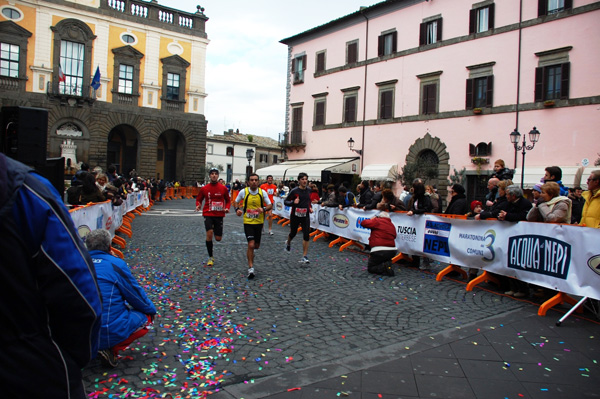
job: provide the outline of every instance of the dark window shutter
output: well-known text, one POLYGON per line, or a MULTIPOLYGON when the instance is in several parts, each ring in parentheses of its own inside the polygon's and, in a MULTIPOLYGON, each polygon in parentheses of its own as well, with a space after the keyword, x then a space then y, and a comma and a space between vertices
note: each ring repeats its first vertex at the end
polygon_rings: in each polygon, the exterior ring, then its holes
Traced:
POLYGON ((387 119, 392 118, 392 99, 393 93, 391 90, 387 90, 380 93, 380 114, 379 119, 387 119))
POLYGON ((488 145, 487 151, 488 149, 487 155, 490 156, 492 155, 492 142, 489 142, 488 145))
POLYGON ((544 68, 542 67, 538 67, 535 71, 535 96, 534 101, 538 102, 539 101, 543 101, 544 97, 544 68))
POLYGON ((538 17, 544 16, 547 15, 547 6, 548 0, 538 0, 538 17))
POLYGON ((495 76, 491 75, 487 77, 487 83, 486 102, 486 106, 488 107, 492 107, 493 105, 493 85, 494 77, 495 76))
POLYGON ((294 74, 296 71, 296 64, 297 60, 295 57, 292 61, 291 69, 291 73, 294 74))
POLYGON ((317 55, 317 61, 316 72, 321 72, 325 70, 325 53, 320 53, 318 54, 317 55))
POLYGON ((561 88, 560 99, 567 99, 569 98, 569 94, 570 72, 570 63, 566 62, 568 63, 563 63, 561 66, 561 88))
POLYGON ((392 53, 398 52, 397 51, 397 38, 398 34, 396 30, 395 32, 392 33, 392 53))
POLYGON ((384 35, 382 35, 378 37, 378 56, 383 56, 384 54, 384 47, 385 39, 384 35))
POLYGON ((427 24, 425 23, 421 23, 420 26, 420 32, 419 41, 419 45, 424 45, 426 44, 427 30, 427 24))
MULTIPOLYGON (((293 112, 292 131, 296 133, 300 133, 302 130, 302 107, 296 107, 298 108, 294 108, 293 112)), ((294 142, 298 142, 300 141, 296 141, 294 142)))
POLYGON ((494 26, 495 16, 495 3, 493 3, 488 6, 489 8, 489 14, 488 27, 490 30, 494 29, 495 25, 494 26))
POLYGON ((471 9, 469 15, 469 34, 475 33, 476 31, 475 27, 477 19, 477 14, 478 10, 476 9, 471 9))
POLYGON ((476 152, 476 148, 474 144, 469 144, 469 156, 475 156, 476 152))
POLYGON ((315 118, 315 125, 317 126, 321 126, 325 124, 325 103, 324 101, 320 101, 316 103, 315 118))
POLYGON ((423 114, 431 114, 436 112, 436 99, 437 83, 426 85, 423 88, 423 104, 422 108, 423 114))
POLYGON ((307 56, 305 55, 303 56, 302 57, 302 70, 306 70, 307 66, 307 56))
POLYGON ((436 42, 440 42, 442 39, 442 18, 441 18, 437 20, 437 35, 436 42))
POLYGON ((466 82, 466 97, 465 108, 468 109, 472 109, 474 108, 473 103, 474 105, 473 97, 474 97, 473 93, 474 79, 467 79, 466 82))
POLYGON ((348 61, 347 59, 348 64, 354 63, 357 62, 357 43, 352 43, 348 45, 348 61))
POLYGON ((345 98, 345 113, 344 122, 350 123, 351 122, 355 122, 356 108, 356 97, 354 96, 350 96, 345 98))
POLYGON ((573 5, 572 4, 572 0, 565 0, 564 3, 564 7, 565 11, 567 9, 571 9, 573 5))

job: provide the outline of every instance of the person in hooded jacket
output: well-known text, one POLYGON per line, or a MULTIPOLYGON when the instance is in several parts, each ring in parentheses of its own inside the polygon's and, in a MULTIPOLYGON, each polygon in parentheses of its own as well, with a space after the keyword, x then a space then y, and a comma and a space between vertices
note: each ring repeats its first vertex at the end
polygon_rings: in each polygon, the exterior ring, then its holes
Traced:
POLYGON ((506 194, 506 190, 508 186, 512 184, 512 180, 505 180, 498 183, 497 188, 498 192, 498 196, 494 202, 489 210, 484 210, 479 214, 474 216, 475 220, 496 219, 501 211, 507 209, 508 205, 506 194))
POLYGON ((465 190, 463 186, 457 183, 456 182, 448 191, 451 196, 451 200, 446 209, 445 214, 450 215, 464 215, 469 214, 470 208, 465 195, 465 190))
POLYGON ((98 229, 89 233, 86 237, 86 244, 94 265, 102 298, 102 322, 99 340, 99 354, 102 362, 105 366, 116 367, 118 363, 117 355, 134 341, 142 337, 147 333, 156 313, 156 309, 136 280, 125 261, 111 254, 111 236, 107 230, 98 229))
POLYGON ((101 300, 92 261, 59 194, 49 181, 39 175, 31 168, 0 153, 0 279, 2 286, 0 293, 0 346, 2 353, 0 364, 0 378, 1 396, 5 398, 59 398, 82 399, 88 398, 83 385, 81 370, 96 356, 101 316, 101 300))

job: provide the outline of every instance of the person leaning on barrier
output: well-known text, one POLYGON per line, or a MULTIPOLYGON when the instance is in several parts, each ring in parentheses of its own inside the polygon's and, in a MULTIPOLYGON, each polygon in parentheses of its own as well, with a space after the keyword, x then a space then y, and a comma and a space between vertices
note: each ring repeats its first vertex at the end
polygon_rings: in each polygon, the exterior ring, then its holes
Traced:
POLYGON ((451 200, 447 207, 446 211, 444 213, 448 215, 465 215, 469 213, 469 206, 465 194, 465 190, 463 186, 457 183, 452 185, 452 186, 448 191, 451 196, 451 200))
POLYGON ((381 202, 382 198, 382 189, 383 183, 378 181, 373 185, 372 193, 373 191, 373 195, 371 200, 370 203, 366 204, 364 208, 365 210, 369 210, 376 209, 378 204, 381 202))
POLYGON ((132 274, 125 261, 111 254, 111 235, 107 230, 99 229, 91 232, 86 236, 86 244, 94 265, 102 298, 102 323, 99 340, 99 353, 101 361, 105 366, 116 367, 118 363, 117 355, 134 341, 142 337, 147 333, 156 313, 156 309, 132 274))
POLYGON ((341 185, 338 189, 338 208, 341 210, 348 207, 354 207, 356 204, 356 199, 353 193, 348 190, 345 186, 341 185))
POLYGON ((325 195, 323 197, 321 203, 322 206, 327 207, 336 207, 339 205, 335 187, 332 183, 327 186, 327 191, 325 195))
POLYGON ((572 205, 571 200, 567 197, 560 195, 560 186, 555 182, 549 182, 541 185, 541 191, 540 198, 537 204, 533 204, 527 215, 527 221, 535 222, 556 223, 571 223, 572 205))
POLYGON ((583 208, 580 224, 589 227, 596 228, 600 228, 600 170, 593 170, 587 180, 588 191, 583 192, 583 196, 586 202, 583 208))
POLYGON ((382 191, 382 198, 381 202, 377 205, 377 209, 382 211, 389 212, 401 211, 405 211, 406 209, 403 202, 398 199, 394 194, 392 190, 387 188, 382 191))
POLYGON ((485 209, 483 210, 491 210, 492 207, 499 195, 498 192, 498 185, 500 181, 497 177, 493 177, 488 180, 487 189, 488 187, 488 193, 485 198, 485 203, 484 201, 485 209))
POLYGON ((497 219, 500 211, 505 210, 508 206, 506 191, 507 187, 511 185, 513 181, 505 180, 498 183, 495 187, 497 190, 498 196, 489 209, 484 210, 479 214, 474 216, 475 220, 497 219))
MULTIPOLYGON (((431 213, 432 209, 432 205, 429 196, 425 195, 425 185, 421 179, 415 179, 413 183, 412 190, 413 193, 410 200, 407 215, 410 216, 417 215, 421 215, 427 213, 431 213)), ((420 267, 420 257, 415 255, 411 255, 412 260, 409 264, 413 266, 420 267)), ((423 266, 426 267, 425 263, 423 266)))
POLYGON ((83 399, 87 397, 83 386, 81 369, 96 356, 101 316, 101 300, 92 261, 79 236, 71 218, 58 193, 51 184, 32 169, 0 153, 0 280, 2 284, 0 291, 0 346, 1 350, 0 373, 1 396, 5 398, 60 398, 83 399))
POLYGON ((368 262, 368 273, 379 274, 390 276, 394 276, 391 260, 396 255, 397 251, 395 242, 396 236, 396 229, 390 218, 389 213, 381 211, 378 215, 370 219, 366 219, 361 222, 361 226, 371 230, 369 238, 370 254, 368 262))
POLYGON ((369 186, 369 182, 365 180, 357 185, 359 195, 358 198, 357 208, 363 209, 370 203, 372 199, 374 194, 371 190, 369 186))
POLYGON ((498 220, 505 221, 524 221, 527 219, 527 215, 532 206, 531 202, 524 198, 522 189, 517 185, 514 184, 507 187, 506 191, 506 195, 508 203, 506 210, 501 210, 498 215, 498 220))

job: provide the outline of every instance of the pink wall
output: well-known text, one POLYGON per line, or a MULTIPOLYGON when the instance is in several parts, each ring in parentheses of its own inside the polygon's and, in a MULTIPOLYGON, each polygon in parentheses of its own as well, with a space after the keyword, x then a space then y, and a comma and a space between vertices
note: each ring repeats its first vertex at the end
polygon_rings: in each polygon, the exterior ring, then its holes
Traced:
MULTIPOLYGON (((492 160, 503 157, 509 167, 513 167, 514 151, 508 135, 515 128, 516 114, 507 108, 514 107, 517 95, 518 57, 518 31, 514 30, 468 41, 468 17, 473 1, 455 0, 450 2, 434 1, 421 3, 369 21, 369 60, 377 57, 377 38, 381 32, 393 28, 398 30, 398 52, 418 48, 419 25, 424 18, 438 14, 443 16, 443 41, 459 37, 465 39, 456 43, 374 63, 368 66, 368 81, 364 83, 364 67, 359 67, 314 78, 315 52, 327 49, 327 69, 343 65, 345 61, 345 42, 359 38, 359 60, 364 60, 365 30, 364 22, 294 46, 292 56, 306 51, 308 64, 304 84, 292 85, 289 103, 303 102, 303 130, 307 131, 305 151, 287 153, 290 159, 346 157, 353 154, 348 149, 346 142, 350 136, 357 142, 355 148, 364 148, 363 165, 378 163, 396 163, 403 166, 409 147, 428 132, 446 145, 451 167, 473 169, 468 150, 468 143, 493 142, 492 160), (313 94, 327 92, 326 125, 341 124, 343 115, 343 94, 340 89, 360 85, 358 101, 358 121, 362 120, 364 90, 367 89, 365 143, 361 142, 363 127, 329 128, 312 132, 314 99, 313 94), (465 82, 469 75, 467 66, 493 62, 494 85, 493 114, 475 115, 465 112, 465 82), (439 113, 448 113, 446 118, 426 120, 418 117, 420 100, 420 80, 415 76, 440 70, 439 113), (394 116, 409 119, 392 123, 377 121, 378 88, 374 83, 398 79, 395 89, 394 116)), ((600 113, 598 103, 600 92, 599 66, 600 62, 600 13, 598 9, 545 23, 529 26, 537 21, 537 1, 523 1, 524 27, 522 32, 520 104, 528 110, 519 112, 519 131, 524 135, 535 125, 541 133, 541 140, 527 156, 527 166, 546 166, 553 163, 562 166, 577 166, 583 157, 595 161, 600 148, 588 142, 597 142, 600 113), (535 53, 567 46, 574 47, 568 52, 571 65, 569 101, 554 108, 542 108, 534 102, 534 73, 539 61, 535 53)), ((504 27, 518 23, 519 0, 495 1, 495 27, 497 33, 504 27)), ((574 8, 600 3, 596 1, 573 0, 574 8)))

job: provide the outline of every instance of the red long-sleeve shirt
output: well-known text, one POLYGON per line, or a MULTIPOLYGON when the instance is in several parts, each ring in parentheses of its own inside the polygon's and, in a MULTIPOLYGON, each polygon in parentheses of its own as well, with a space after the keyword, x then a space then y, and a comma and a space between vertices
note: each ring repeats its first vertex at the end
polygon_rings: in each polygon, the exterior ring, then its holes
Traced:
POLYGON ((198 208, 204 199, 204 205, 202 211, 204 216, 225 217, 225 210, 230 208, 231 204, 229 194, 227 188, 221 184, 217 183, 209 183, 201 188, 196 198, 196 205, 198 208))

